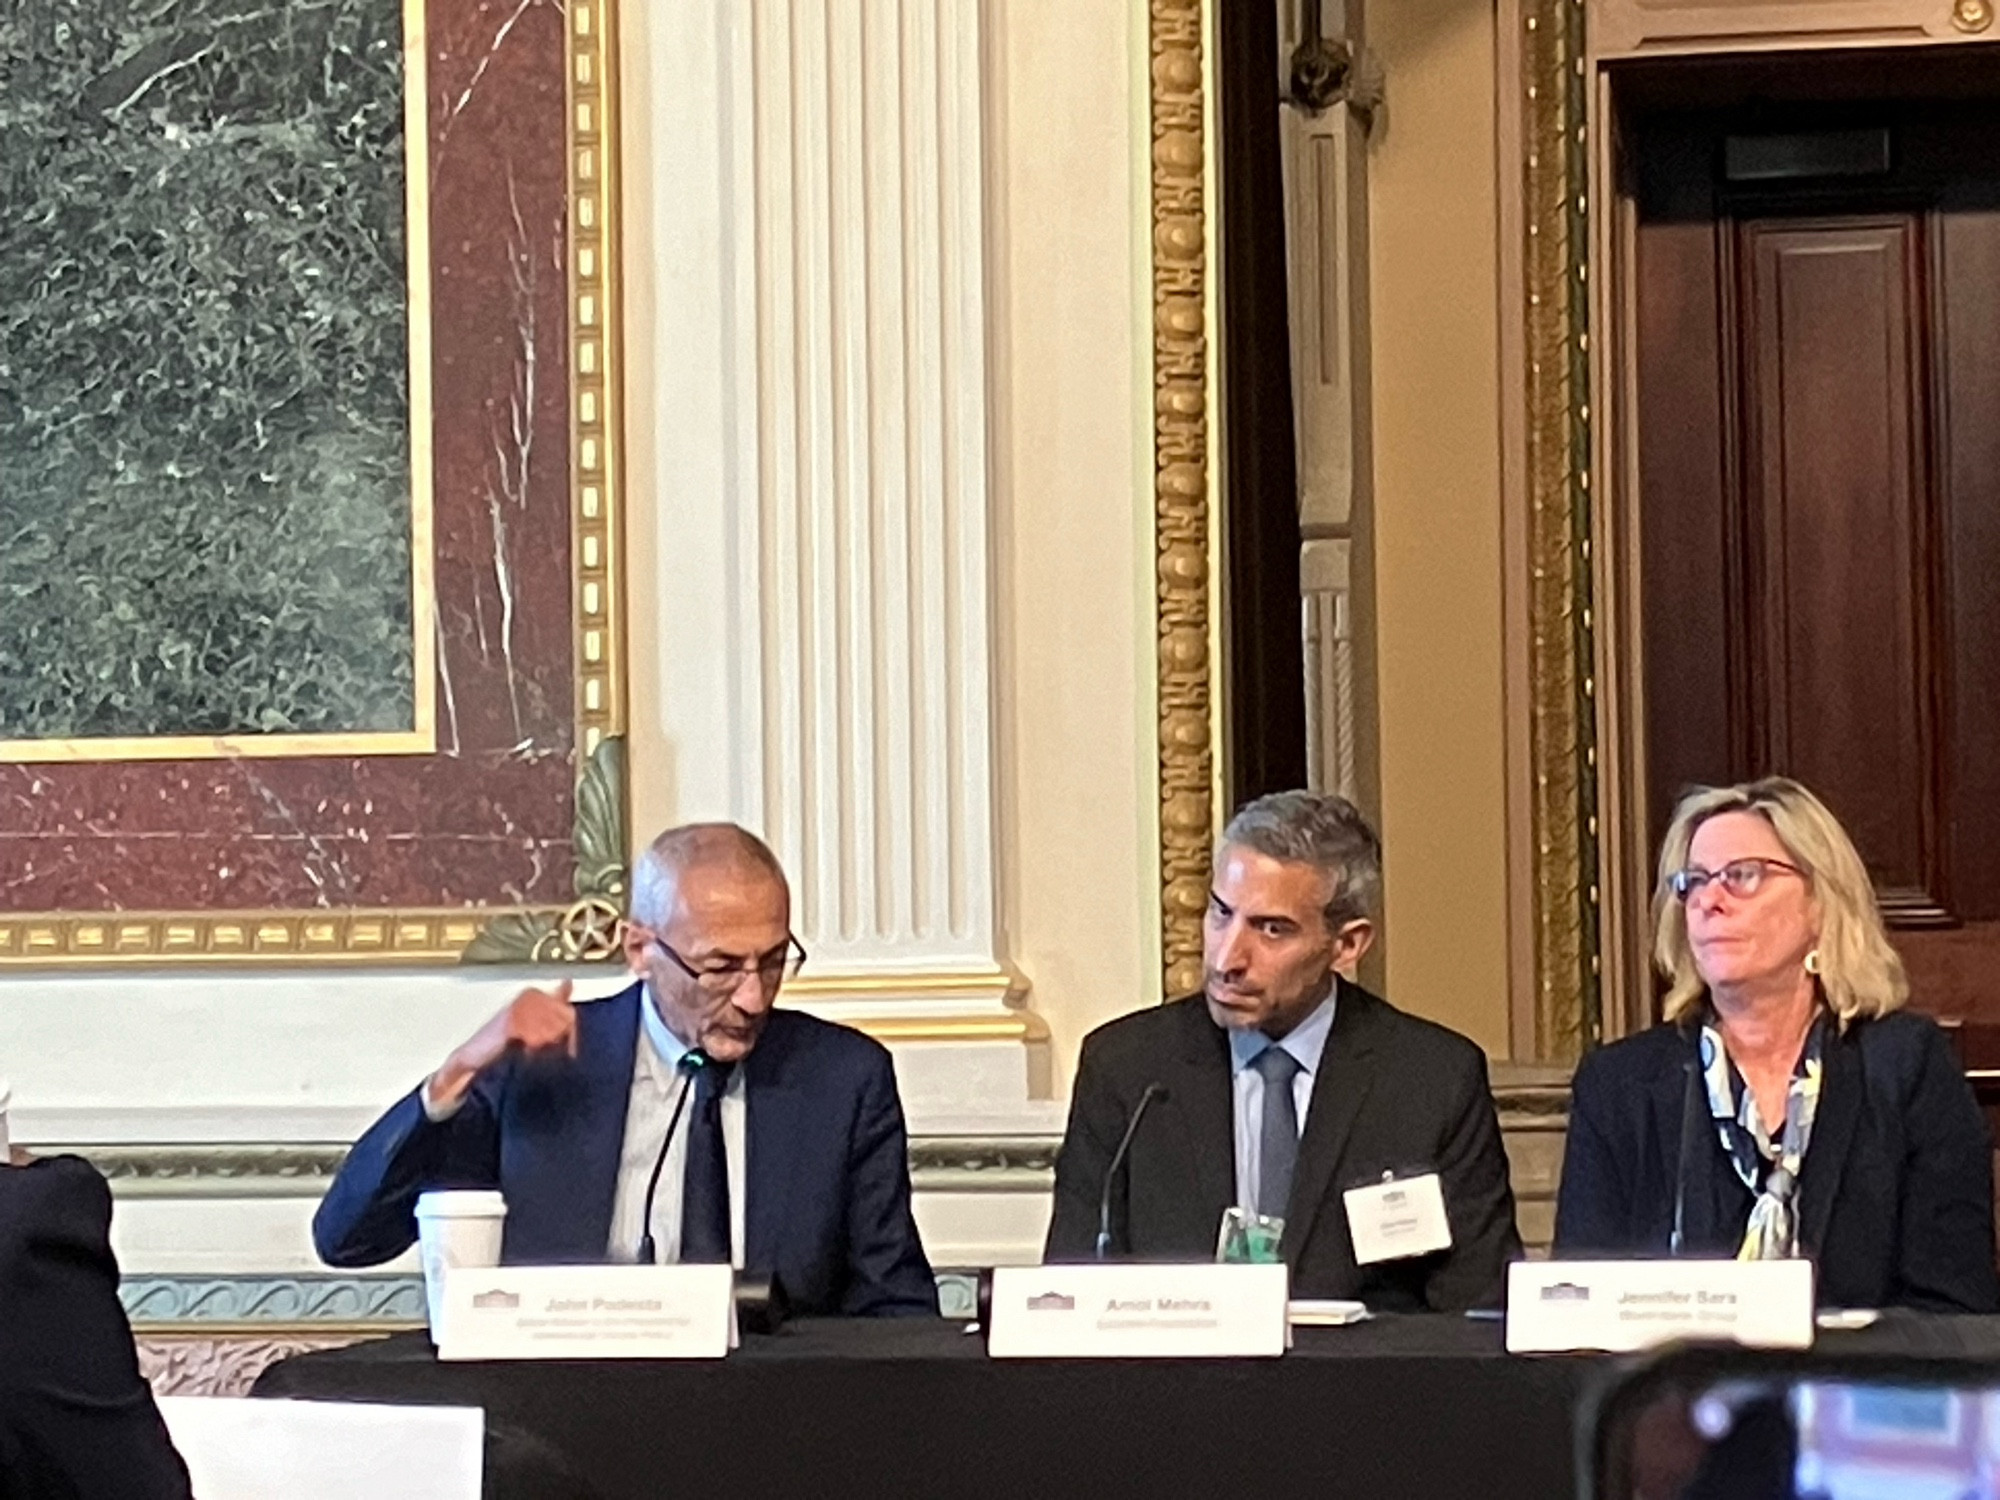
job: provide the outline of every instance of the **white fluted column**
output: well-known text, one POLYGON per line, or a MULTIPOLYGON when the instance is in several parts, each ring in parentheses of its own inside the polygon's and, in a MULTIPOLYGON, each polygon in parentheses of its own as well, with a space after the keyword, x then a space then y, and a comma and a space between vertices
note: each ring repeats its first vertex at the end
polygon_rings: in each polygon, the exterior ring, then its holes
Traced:
POLYGON ((658 715, 644 732, 658 735, 673 786, 656 804, 674 819, 728 815, 765 832, 794 876, 799 932, 814 956, 799 998, 838 1014, 909 1016, 913 1037, 978 1040, 1032 1041, 1037 1027, 1005 1029, 1008 977, 998 939, 992 724, 980 5, 977 0, 667 0, 646 23, 660 108, 686 127, 657 132, 652 177, 657 383, 656 428, 658 715))

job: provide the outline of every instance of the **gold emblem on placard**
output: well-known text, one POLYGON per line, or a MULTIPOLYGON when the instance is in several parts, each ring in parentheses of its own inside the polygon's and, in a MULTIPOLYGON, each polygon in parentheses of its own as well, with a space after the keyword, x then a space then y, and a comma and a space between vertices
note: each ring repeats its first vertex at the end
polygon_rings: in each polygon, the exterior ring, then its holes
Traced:
POLYGON ((1986 31, 1992 24, 1994 17, 1994 7, 1990 0, 1956 0, 1952 14, 1952 23, 1960 31, 1974 34, 1986 31))

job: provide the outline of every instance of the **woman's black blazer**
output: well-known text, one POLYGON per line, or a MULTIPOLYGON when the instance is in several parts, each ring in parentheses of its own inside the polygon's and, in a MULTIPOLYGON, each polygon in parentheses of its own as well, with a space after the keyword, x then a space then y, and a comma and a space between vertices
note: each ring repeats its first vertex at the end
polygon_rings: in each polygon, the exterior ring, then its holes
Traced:
MULTIPOLYGON (((2000 1310, 2000 1285, 1995 1269, 1992 1136, 1941 1030, 1925 1016, 1901 1012, 1853 1023, 1827 1042, 1821 1099, 1798 1186, 1801 1246, 1817 1264, 1817 1297, 1823 1307, 1891 1307, 1982 1313, 2000 1310)), ((1721 1148, 1698 1077, 1697 1027, 1662 1025, 1591 1053, 1575 1075, 1555 1234, 1555 1254, 1566 1257, 1666 1256, 1679 1197, 1684 1202, 1684 1254, 1731 1255, 1740 1243, 1752 1200, 1721 1148), (1683 1120, 1693 1126, 1683 1166, 1683 1120)))

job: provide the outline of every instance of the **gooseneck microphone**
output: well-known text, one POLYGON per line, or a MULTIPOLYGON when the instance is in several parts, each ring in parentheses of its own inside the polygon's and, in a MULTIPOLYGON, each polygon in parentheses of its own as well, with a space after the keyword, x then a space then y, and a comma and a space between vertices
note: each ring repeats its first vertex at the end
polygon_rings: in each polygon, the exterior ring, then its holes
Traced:
POLYGON ((1673 1217, 1669 1249, 1670 1256, 1676 1258, 1684 1254, 1685 1206, 1691 1158, 1703 1123, 1701 1117, 1706 1111, 1705 1092, 1697 1059, 1691 1058, 1684 1062, 1686 1081, 1683 1096, 1680 1143, 1676 1175, 1673 1217))
POLYGON ((1111 1237, 1111 1214, 1113 1190, 1119 1170, 1124 1163, 1139 1124, 1151 1102, 1167 1095, 1167 1088, 1156 1081, 1147 1085, 1130 1116, 1125 1130, 1106 1171, 1101 1193, 1098 1232, 1095 1243, 1095 1259, 1102 1261, 1108 1256, 1111 1237))
POLYGON ((682 1055, 676 1066, 683 1080, 670 1117, 669 1123, 650 1173, 643 1204, 643 1231, 638 1250, 638 1264, 654 1264, 657 1256, 657 1246, 653 1228, 653 1211, 658 1185, 675 1131, 682 1117, 691 1091, 695 1085, 698 1075, 712 1065, 709 1056, 700 1048, 691 1048, 682 1055))

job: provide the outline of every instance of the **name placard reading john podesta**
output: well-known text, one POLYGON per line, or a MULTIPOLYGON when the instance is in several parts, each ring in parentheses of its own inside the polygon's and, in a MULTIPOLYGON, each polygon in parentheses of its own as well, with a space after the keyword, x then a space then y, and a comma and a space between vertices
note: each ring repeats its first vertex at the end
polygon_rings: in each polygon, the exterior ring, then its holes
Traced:
POLYGON ((1682 1259, 1660 1260, 1516 1262, 1509 1267, 1506 1342, 1510 1353, 1548 1353, 1584 1350, 1627 1352, 1674 1340, 1697 1339, 1769 1348, 1809 1348, 1814 1334, 1814 1276, 1811 1262, 1801 1259, 1760 1261, 1682 1259))
POLYGON ((1000 1268, 994 1272, 989 1353, 996 1358, 1159 1358, 1264 1357, 1282 1355, 1287 1343, 1288 1269, 1281 1264, 1120 1264, 1000 1268))
POLYGON ((439 1360, 657 1359, 722 1358, 737 1342, 732 1269, 727 1265, 617 1266, 447 1268, 437 1338, 439 1360))

